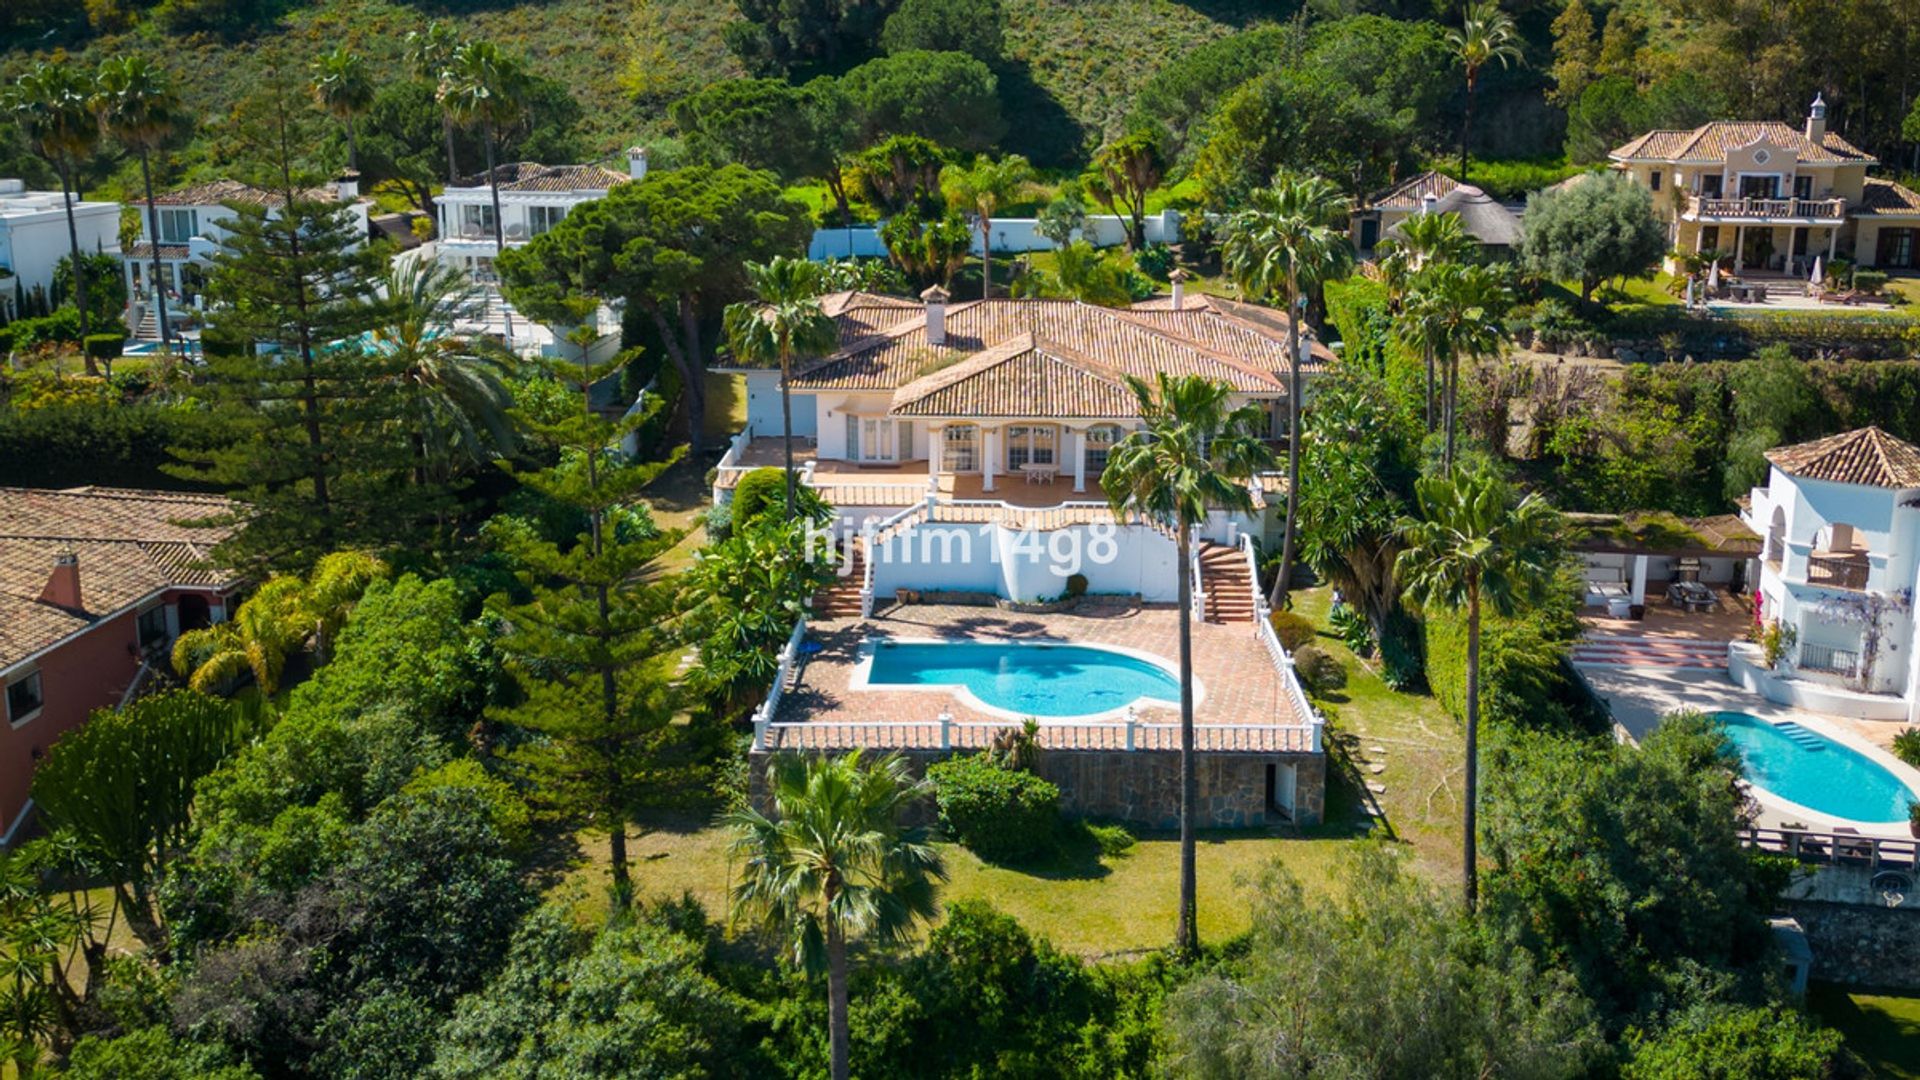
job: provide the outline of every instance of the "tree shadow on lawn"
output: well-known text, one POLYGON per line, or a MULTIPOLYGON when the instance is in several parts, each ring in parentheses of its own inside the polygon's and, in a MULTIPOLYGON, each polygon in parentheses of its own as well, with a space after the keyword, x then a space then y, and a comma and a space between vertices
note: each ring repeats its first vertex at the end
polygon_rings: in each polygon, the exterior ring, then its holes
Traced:
POLYGON ((1087 822, 1077 819, 1062 819, 1049 846, 1031 855, 1019 858, 993 859, 975 853, 985 865, 1047 880, 1095 880, 1109 876, 1113 871, 1104 863, 1101 845, 1087 822))

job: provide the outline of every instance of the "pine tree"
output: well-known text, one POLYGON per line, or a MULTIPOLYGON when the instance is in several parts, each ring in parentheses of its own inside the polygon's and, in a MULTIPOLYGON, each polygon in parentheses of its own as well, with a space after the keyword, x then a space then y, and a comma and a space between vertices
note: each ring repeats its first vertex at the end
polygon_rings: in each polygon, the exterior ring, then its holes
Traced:
POLYGON ((314 180, 297 155, 313 144, 305 102, 281 90, 242 105, 237 126, 258 170, 250 179, 272 195, 273 206, 236 204, 221 248, 214 256, 207 294, 213 302, 209 337, 227 343, 225 352, 209 347, 206 373, 194 392, 225 420, 214 440, 174 450, 184 463, 169 471, 225 487, 244 506, 234 519, 247 525, 221 545, 221 555, 237 565, 301 573, 328 551, 349 547, 379 549, 391 542, 391 495, 404 472, 381 417, 394 413, 393 393, 370 376, 376 369, 362 338, 379 320, 374 298, 377 261, 340 205, 310 186, 314 180))
POLYGON ((1567 0, 1566 6, 1552 24, 1554 61, 1551 72, 1556 84, 1549 97, 1563 107, 1569 107, 1578 100, 1585 87, 1595 78, 1599 55, 1594 22, 1584 0, 1567 0))
POLYGON ((622 460, 614 448, 641 418, 612 422, 591 411, 587 393, 594 382, 610 374, 613 367, 557 362, 553 373, 581 396, 582 410, 554 423, 515 413, 522 427, 560 449, 560 461, 551 468, 515 473, 522 485, 583 514, 587 528, 570 543, 554 543, 527 530, 500 529, 494 537, 521 566, 534 597, 519 605, 498 594, 488 604, 507 629, 498 643, 522 689, 522 700, 491 715, 527 735, 508 754, 532 779, 540 799, 563 816, 608 833, 616 910, 633 894, 625 840, 634 809, 668 800, 687 788, 696 773, 685 752, 688 727, 672 723, 680 702, 673 626, 675 587, 649 578, 654 560, 679 538, 659 530, 635 503, 636 495, 672 462, 637 464, 622 460))

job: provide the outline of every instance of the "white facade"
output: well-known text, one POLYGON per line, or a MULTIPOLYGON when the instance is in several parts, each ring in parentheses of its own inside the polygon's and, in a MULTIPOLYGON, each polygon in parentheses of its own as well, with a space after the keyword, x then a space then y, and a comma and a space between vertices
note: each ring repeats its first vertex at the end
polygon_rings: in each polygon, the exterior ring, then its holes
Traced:
MULTIPOLYGON (((808 257, 816 261, 861 257, 885 257, 889 254, 875 224, 816 229, 809 246, 808 257)), ((992 219, 991 234, 994 252, 1010 254, 1051 250, 1056 246, 1038 231, 1038 218, 996 218, 992 219)), ((1126 222, 1116 215, 1087 215, 1086 225, 1077 238, 1099 247, 1117 246, 1126 243, 1126 222)), ((1182 217, 1177 210, 1168 210, 1143 218, 1143 232, 1146 244, 1164 243, 1171 244, 1180 242, 1182 217)), ((970 223, 973 254, 981 254, 983 246, 977 224, 970 223)))
POLYGON ((1920 722, 1920 649, 1916 648, 1914 597, 1920 578, 1920 488, 1887 488, 1793 476, 1775 465, 1766 487, 1753 489, 1746 523, 1765 540, 1759 587, 1761 618, 1791 627, 1798 639, 1776 674, 1759 688, 1773 698, 1791 694, 1793 704, 1819 703, 1829 711, 1920 722))
MULTIPOLYGON (((472 182, 448 186, 436 197, 437 255, 443 262, 466 271, 482 282, 491 280, 493 260, 502 241, 507 248, 522 246, 554 227, 576 207, 603 198, 621 176, 606 169, 581 166, 553 167, 522 164, 500 167, 534 175, 502 183, 497 194, 500 218, 499 240, 493 222, 495 194, 483 176, 467 178, 472 182)), ((647 173, 647 156, 644 148, 628 150, 628 170, 623 179, 641 180, 647 173)))
MULTIPOLYGON (((50 293, 57 264, 72 253, 62 193, 29 191, 22 180, 0 178, 0 311, 11 312, 17 296, 29 295, 37 288, 50 293)), ((75 200, 73 210, 81 251, 118 253, 119 203, 75 200)))

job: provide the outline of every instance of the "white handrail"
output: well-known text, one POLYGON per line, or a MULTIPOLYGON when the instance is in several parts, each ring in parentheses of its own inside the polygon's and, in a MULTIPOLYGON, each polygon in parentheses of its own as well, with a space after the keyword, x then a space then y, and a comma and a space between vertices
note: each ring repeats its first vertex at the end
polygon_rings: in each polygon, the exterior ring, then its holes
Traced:
POLYGON ((760 750, 766 749, 766 736, 798 657, 806 632, 806 620, 804 616, 796 620, 794 628, 781 652, 774 682, 765 700, 753 716, 753 749, 760 750))
MULTIPOLYGON (((1009 723, 958 721, 945 714, 931 721, 804 721, 757 724, 755 750, 835 750, 865 746, 946 751, 989 747, 996 735, 1010 727, 1009 723)), ((1173 752, 1180 749, 1180 723, 1126 721, 1050 722, 1040 725, 1037 737, 1044 748, 1057 751, 1173 752)), ((1200 724, 1195 726, 1195 749, 1202 752, 1295 753, 1319 752, 1319 727, 1314 724, 1200 724)))
POLYGON ((1249 564, 1250 584, 1254 594, 1255 633, 1268 653, 1294 716, 1305 717, 1311 730, 1312 751, 1322 751, 1325 721, 1310 702, 1299 679, 1292 658, 1279 640, 1272 624, 1270 609, 1259 586, 1256 558, 1251 537, 1243 532, 1240 544, 1249 564))
POLYGON ((1206 593, 1202 580, 1202 565, 1200 557, 1201 539, 1198 526, 1193 526, 1190 531, 1189 540, 1189 571, 1191 591, 1191 616, 1197 621, 1204 621, 1206 608, 1206 593))

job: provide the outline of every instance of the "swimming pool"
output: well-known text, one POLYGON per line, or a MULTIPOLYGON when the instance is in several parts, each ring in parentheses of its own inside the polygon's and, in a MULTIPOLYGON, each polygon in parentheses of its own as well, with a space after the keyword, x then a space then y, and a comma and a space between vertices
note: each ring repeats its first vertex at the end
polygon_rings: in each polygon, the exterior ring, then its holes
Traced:
POLYGON ((1815 812, 1866 823, 1906 822, 1908 802, 1916 797, 1900 779, 1864 754, 1788 720, 1774 724, 1745 713, 1723 712, 1714 714, 1742 758, 1749 780, 1757 787, 1815 812))
POLYGON ((1079 718, 1117 712, 1137 703, 1176 706, 1180 697, 1178 676, 1165 665, 1139 655, 1107 647, 1026 642, 908 642, 875 640, 864 683, 870 689, 952 689, 990 711, 1041 719, 1079 718))

